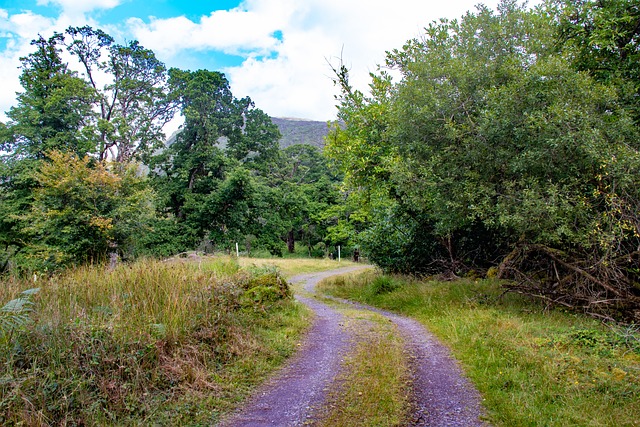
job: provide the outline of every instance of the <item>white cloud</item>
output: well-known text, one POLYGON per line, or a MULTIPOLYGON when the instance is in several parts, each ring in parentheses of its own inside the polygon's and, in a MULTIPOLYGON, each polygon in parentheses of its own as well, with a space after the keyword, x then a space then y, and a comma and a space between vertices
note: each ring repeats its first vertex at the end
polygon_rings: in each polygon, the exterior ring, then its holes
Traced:
MULTIPOLYGON (((183 16, 161 19, 150 17, 133 17, 120 26, 104 26, 90 19, 90 10, 114 7, 122 0, 37 0, 42 4, 56 4, 64 9, 56 20, 28 13, 11 15, 0 9, 0 33, 8 37, 7 48, 0 53, 0 78, 4 82, 0 91, 0 111, 6 111, 15 101, 15 92, 20 89, 18 81, 18 58, 32 51, 28 43, 40 33, 47 38, 54 30, 61 31, 69 25, 90 25, 103 28, 118 38, 137 39, 144 46, 153 50, 168 66, 185 67, 178 59, 190 55, 206 55, 209 50, 244 56, 244 62, 239 66, 224 69, 231 82, 233 92, 237 97, 250 96, 259 108, 274 116, 287 116, 326 120, 335 118, 335 95, 337 91, 331 80, 331 72, 327 59, 335 62, 340 55, 350 70, 351 81, 357 88, 366 89, 371 71, 384 61, 385 51, 402 47, 405 41, 420 34, 424 26, 441 17, 457 18, 481 0, 457 0, 437 1, 395 0, 392 6, 369 0, 245 0, 239 7, 226 11, 215 11, 194 21, 183 16), (273 34, 282 31, 282 41, 273 34)), ((483 0, 488 7, 495 7, 499 0, 483 0)), ((531 0, 537 4, 542 0, 531 0)))
POLYGON ((157 19, 152 17, 148 24, 139 18, 130 18, 127 23, 134 37, 143 45, 151 48, 158 53, 170 56, 183 49, 194 49, 198 50, 215 49, 231 54, 245 53, 250 55, 268 52, 276 47, 279 42, 273 35, 274 31, 287 24, 290 18, 289 14, 293 9, 283 6, 288 0, 282 0, 278 2, 271 2, 275 7, 268 9, 263 8, 249 9, 243 6, 230 10, 214 11, 210 15, 201 17, 197 23, 182 16, 165 19, 157 19))
MULTIPOLYGON (((340 55, 351 71, 352 82, 356 87, 366 89, 371 71, 384 61, 385 51, 401 47, 406 40, 418 36, 429 23, 442 17, 457 18, 474 7, 478 0, 419 1, 411 0, 394 0, 393 7, 369 0, 307 0, 303 2, 290 0, 245 0, 237 9, 215 12, 194 22, 184 17, 165 19, 152 19, 148 24, 139 19, 133 19, 128 22, 132 32, 143 45, 156 51, 171 66, 172 56, 184 49, 202 50, 213 49, 232 54, 243 54, 246 59, 242 65, 223 70, 229 76, 234 94, 239 97, 249 95, 259 107, 274 116, 292 116, 326 120, 335 118, 335 95, 337 91, 330 78, 331 71, 326 59, 335 61, 340 55), (283 40, 279 41, 272 35, 278 30, 283 32, 283 40), (268 50, 277 55, 261 57, 268 50)), ((484 0, 486 6, 495 7, 499 0, 484 0)))

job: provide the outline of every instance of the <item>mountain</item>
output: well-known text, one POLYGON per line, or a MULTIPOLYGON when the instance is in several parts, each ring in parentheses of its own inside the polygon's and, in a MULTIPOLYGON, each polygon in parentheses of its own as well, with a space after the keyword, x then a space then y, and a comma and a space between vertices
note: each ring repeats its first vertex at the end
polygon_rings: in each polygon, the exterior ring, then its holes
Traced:
POLYGON ((328 132, 328 127, 327 122, 292 118, 282 118, 272 117, 273 123, 277 125, 282 135, 280 142, 280 147, 285 148, 292 145, 299 144, 306 144, 313 145, 321 149, 325 146, 324 139, 328 132))
MULTIPOLYGON (((271 117, 273 123, 277 125, 282 136, 279 142, 280 148, 285 148, 292 145, 299 144, 307 144, 315 146, 321 149, 325 146, 324 139, 328 132, 328 126, 327 122, 293 118, 281 118, 271 117)), ((180 130, 177 130, 167 138, 165 146, 169 146, 174 143, 180 130)))

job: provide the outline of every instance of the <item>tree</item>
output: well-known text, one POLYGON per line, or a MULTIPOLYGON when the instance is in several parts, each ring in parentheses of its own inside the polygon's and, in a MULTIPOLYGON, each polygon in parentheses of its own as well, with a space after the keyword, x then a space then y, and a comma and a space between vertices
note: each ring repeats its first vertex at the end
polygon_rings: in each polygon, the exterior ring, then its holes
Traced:
POLYGON ((55 36, 80 63, 88 81, 96 93, 99 116, 95 127, 98 144, 98 159, 103 160, 110 158, 122 163, 144 158, 163 145, 164 139, 162 128, 174 116, 174 105, 168 97, 166 66, 157 59, 152 51, 144 48, 136 40, 124 45, 114 44, 114 39, 103 31, 85 26, 83 27, 69 27, 64 34, 55 36), (101 86, 98 74, 107 76, 108 82, 101 86))
POLYGON ((633 206, 637 206, 639 143, 638 131, 613 87, 594 80, 591 76, 572 67, 565 56, 556 54, 552 9, 531 11, 513 1, 503 0, 495 12, 482 6, 458 20, 430 24, 422 38, 410 41, 387 55, 387 65, 399 71, 403 79, 393 84, 385 73, 373 77, 371 96, 367 98, 349 85, 347 69, 337 68, 336 79, 343 89, 339 112, 347 128, 336 127, 329 139, 329 153, 344 166, 354 165, 345 171, 353 190, 362 194, 374 223, 360 235, 375 260, 385 268, 410 271, 462 273, 471 268, 487 268, 500 260, 500 274, 539 285, 531 292, 593 308, 612 298, 636 308, 637 259, 635 253, 640 242, 633 206), (392 243, 386 251, 379 246, 385 237, 392 243))
POLYGON ((22 215, 27 224, 26 232, 31 235, 31 242, 26 253, 21 254, 24 265, 38 268, 53 269, 72 264, 76 265, 91 261, 98 262, 107 258, 108 253, 116 249, 124 255, 135 243, 137 236, 145 230, 154 213, 153 194, 143 178, 139 177, 135 165, 127 166, 97 162, 89 157, 79 158, 73 153, 49 152, 50 162, 42 163, 35 177, 39 185, 35 191, 33 207, 22 215))
POLYGON ((272 163, 266 178, 267 183, 277 195, 273 205, 277 207, 283 229, 281 237, 287 244, 288 252, 293 253, 295 249, 295 241, 301 241, 305 243, 310 254, 317 243, 325 241, 326 227, 321 217, 324 210, 336 203, 339 198, 338 187, 342 180, 342 176, 336 169, 332 167, 322 153, 319 148, 310 145, 296 144, 281 150, 280 155, 276 162, 272 163))
POLYGON ((599 81, 616 87, 620 97, 629 109, 637 124, 640 124, 640 5, 635 0, 609 0, 605 1, 583 0, 578 1, 558 0, 554 2, 559 10, 558 44, 561 51, 566 52, 576 68, 582 71, 587 71, 599 81))
POLYGON ((0 239, 3 257, 0 271, 7 269, 9 261, 30 244, 28 235, 23 232, 27 224, 22 219, 25 212, 30 210, 33 202, 33 193, 39 184, 32 174, 47 157, 47 153, 53 150, 59 150, 83 156, 94 151, 95 141, 84 129, 89 126, 95 116, 92 110, 92 104, 95 100, 93 90, 61 60, 59 47, 60 35, 49 39, 39 38, 31 43, 37 50, 22 59, 22 73, 20 78, 24 91, 17 95, 18 104, 7 113, 9 123, 0 125, 0 149, 4 152, 1 157, 0 182, 0 239))
POLYGON ((254 217, 256 204, 254 197, 255 182, 249 171, 264 167, 276 155, 279 133, 268 117, 247 98, 239 100, 234 98, 226 78, 223 73, 200 70, 194 72, 171 69, 169 73, 173 99, 177 102, 185 119, 184 124, 173 143, 153 158, 151 166, 155 184, 164 206, 164 213, 174 218, 193 239, 190 244, 192 248, 204 239, 210 239, 220 244, 231 239, 240 240, 254 217))
POLYGON ((24 91, 18 94, 17 99, 18 105, 11 108, 7 114, 10 120, 2 132, 2 150, 9 152, 17 159, 28 158, 42 160, 50 150, 59 150, 72 152, 81 156, 94 151, 95 141, 82 130, 91 123, 95 115, 91 107, 95 99, 94 93, 84 80, 78 77, 76 73, 69 70, 67 65, 61 59, 59 45, 61 38, 59 34, 48 39, 38 38, 31 43, 36 47, 36 51, 21 59, 23 69, 20 79, 24 91))
POLYGON ((278 150, 278 141, 280 137, 280 132, 269 116, 261 110, 256 107, 249 97, 234 101, 234 115, 236 119, 232 121, 231 129, 225 131, 227 155, 247 164, 252 168, 264 169, 268 163, 275 160, 278 150))

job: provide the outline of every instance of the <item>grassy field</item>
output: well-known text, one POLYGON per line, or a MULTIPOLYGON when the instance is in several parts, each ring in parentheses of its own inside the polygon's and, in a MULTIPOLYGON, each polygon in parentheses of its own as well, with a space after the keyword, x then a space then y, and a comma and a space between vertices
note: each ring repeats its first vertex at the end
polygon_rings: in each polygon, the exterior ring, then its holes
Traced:
POLYGON ((286 277, 313 272, 330 270, 345 267, 360 265, 347 260, 341 260, 340 262, 336 260, 308 258, 258 258, 240 257, 238 260, 239 265, 245 268, 267 266, 276 266, 286 277))
POLYGON ((640 426, 640 336, 636 326, 609 326, 578 314, 555 310, 547 310, 536 301, 514 295, 502 295, 500 284, 494 281, 422 282, 400 277, 378 277, 373 271, 327 280, 320 288, 335 296, 353 299, 409 315, 422 322, 449 346, 483 396, 489 422, 497 426, 640 426))
POLYGON ((166 262, 143 261, 121 266, 112 271, 99 267, 82 267, 51 277, 34 277, 27 280, 5 278, 0 289, 0 356, 0 425, 212 425, 220 414, 232 410, 259 383, 291 354, 309 322, 309 313, 293 301, 286 282, 270 267, 243 268, 231 257, 216 257, 166 262))

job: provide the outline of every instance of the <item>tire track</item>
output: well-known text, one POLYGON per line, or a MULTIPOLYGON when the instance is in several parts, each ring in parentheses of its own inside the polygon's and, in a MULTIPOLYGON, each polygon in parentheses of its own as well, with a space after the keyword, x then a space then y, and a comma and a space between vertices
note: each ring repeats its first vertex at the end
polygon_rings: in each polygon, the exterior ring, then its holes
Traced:
MULTIPOLYGON (((264 386, 246 404, 243 411, 232 416, 220 425, 225 427, 300 426, 312 423, 315 411, 326 402, 329 389, 340 371, 344 356, 351 348, 352 335, 343 327, 344 319, 342 314, 330 306, 312 298, 296 295, 296 299, 311 308, 316 315, 313 324, 298 352, 289 364, 264 386)), ((418 321, 367 305, 332 297, 325 298, 362 310, 375 312, 387 318, 396 325, 405 342, 411 365, 413 376, 414 413, 409 426, 458 427, 485 427, 489 425, 481 420, 483 412, 480 395, 472 384, 467 380, 457 362, 451 355, 449 350, 418 321)), ((314 295, 317 283, 326 278, 368 267, 349 267, 331 271, 301 275, 291 278, 289 282, 304 282, 304 291, 314 295)))
MULTIPOLYGON (((328 305, 311 298, 296 295, 296 299, 303 303, 313 310, 315 314, 314 322, 298 352, 287 365, 252 397, 245 405, 242 411, 223 421, 220 425, 226 427, 252 427, 273 426, 284 427, 305 425, 312 420, 314 409, 321 406, 326 400, 328 389, 340 370, 344 354, 350 349, 350 334, 342 327, 343 315, 328 305)), ((288 280, 292 283, 305 281, 305 289, 314 287, 320 280, 334 275, 347 273, 363 267, 349 267, 330 271, 296 276, 288 280)))

